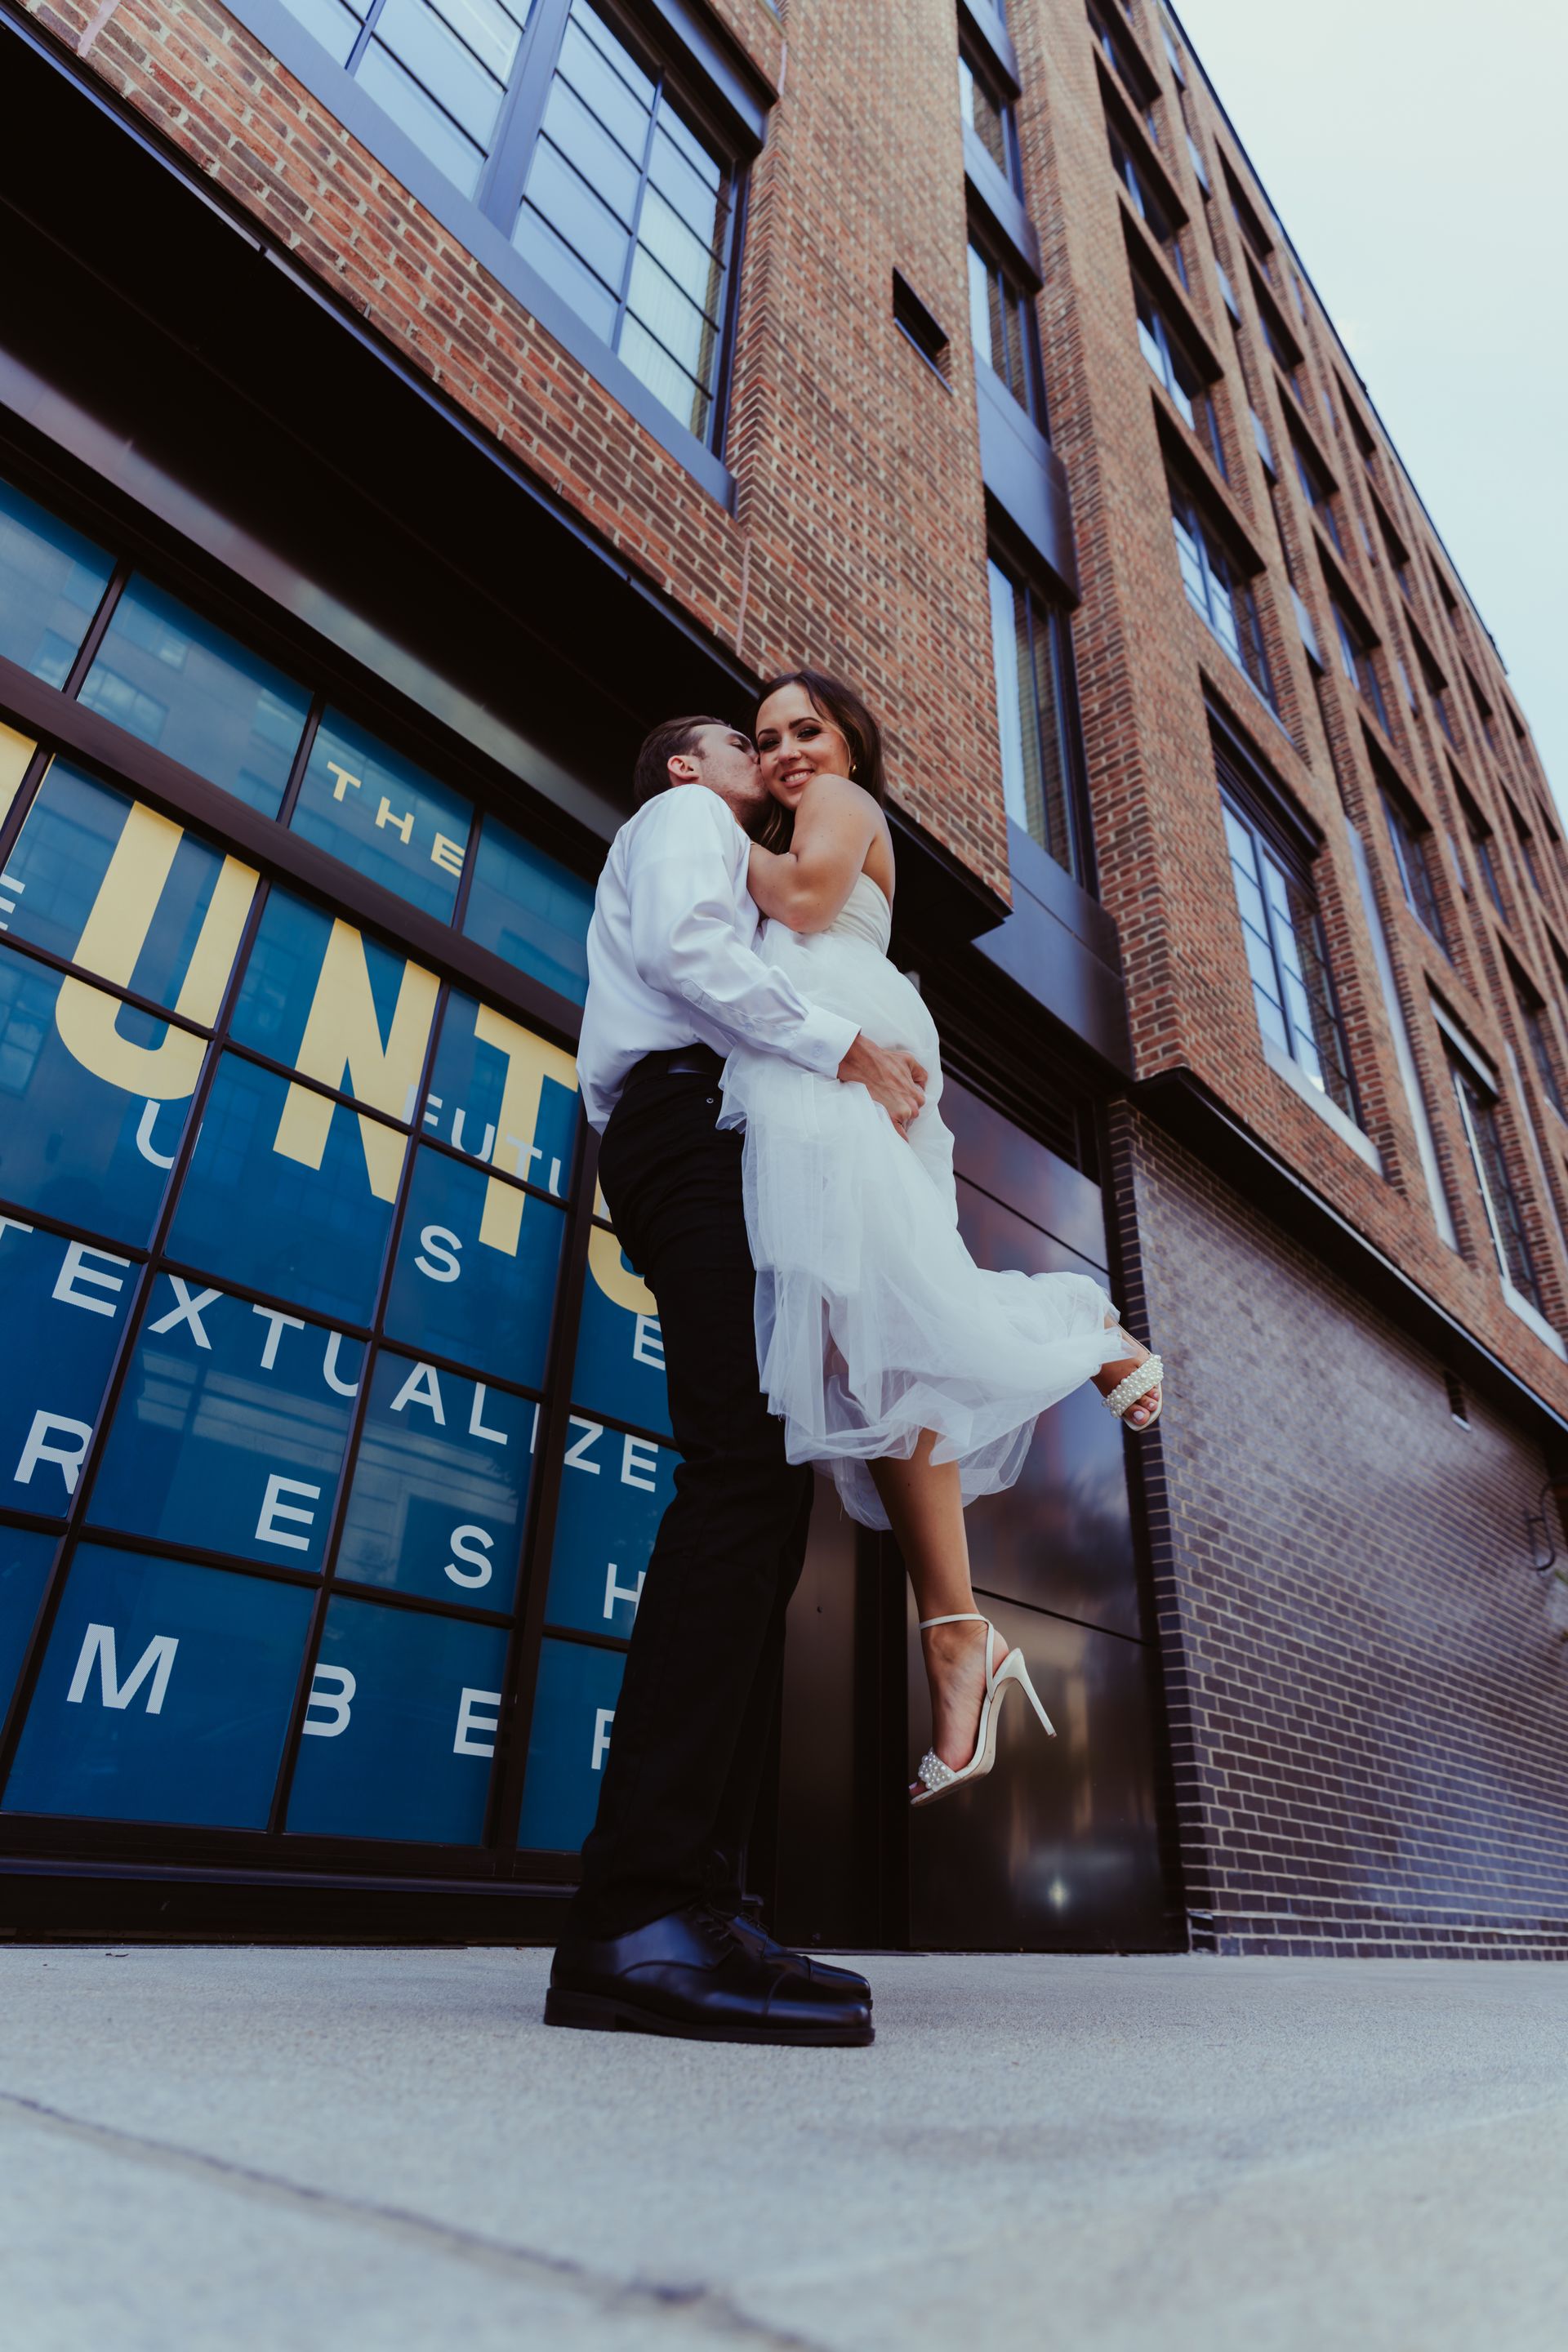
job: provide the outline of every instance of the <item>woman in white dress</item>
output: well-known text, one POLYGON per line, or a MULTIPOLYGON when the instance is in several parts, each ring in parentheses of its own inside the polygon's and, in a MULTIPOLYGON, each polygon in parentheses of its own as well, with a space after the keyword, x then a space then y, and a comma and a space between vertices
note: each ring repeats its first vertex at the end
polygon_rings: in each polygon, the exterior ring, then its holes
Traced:
POLYGON ((977 1269, 959 1234, 951 1134, 942 1119, 940 1041, 921 996, 887 957, 895 877, 877 722, 850 688, 805 669, 765 688, 755 726, 761 769, 781 818, 751 853, 748 881, 766 920, 758 951, 784 970, 805 998, 852 1017, 876 1044, 910 1050, 925 1070, 924 1107, 900 1129, 862 1087, 825 1080, 781 1057, 742 1048, 725 1065, 723 1125, 744 1125, 744 1203, 754 1265, 759 1367, 771 1410, 784 1420, 788 1457, 829 1468, 846 1509, 864 1525, 894 1532, 919 1605, 933 1734, 910 1799, 926 1804, 992 1769, 999 1704, 1016 1683, 1051 1730, 1022 1659, 974 1610, 963 1516, 969 1499, 1009 1486, 1020 1473, 1038 1413, 1090 1379, 1131 1429, 1147 1429, 1161 1411, 1160 1360, 1123 1331, 1107 1294, 1088 1276, 977 1269))

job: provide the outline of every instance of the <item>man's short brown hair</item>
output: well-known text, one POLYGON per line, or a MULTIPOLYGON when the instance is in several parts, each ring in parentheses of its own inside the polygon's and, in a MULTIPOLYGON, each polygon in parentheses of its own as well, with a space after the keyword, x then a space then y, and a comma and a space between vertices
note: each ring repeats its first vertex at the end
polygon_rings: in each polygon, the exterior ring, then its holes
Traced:
POLYGON ((691 754, 697 750, 702 730, 715 727, 729 730, 729 721, 710 716, 689 716, 668 719, 652 730, 643 741, 636 759, 633 774, 634 804, 639 808, 671 785, 668 764, 673 757, 691 754))

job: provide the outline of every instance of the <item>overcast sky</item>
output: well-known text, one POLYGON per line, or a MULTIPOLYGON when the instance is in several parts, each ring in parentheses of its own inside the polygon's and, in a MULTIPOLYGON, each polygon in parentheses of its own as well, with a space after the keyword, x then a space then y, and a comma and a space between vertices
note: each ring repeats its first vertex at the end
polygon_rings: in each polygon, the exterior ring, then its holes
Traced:
POLYGON ((1568 144, 1562 121, 1568 20, 1564 0, 1171 0, 1501 656, 1560 803, 1568 812, 1568 685, 1562 642, 1568 612, 1563 577, 1568 541, 1568 144))

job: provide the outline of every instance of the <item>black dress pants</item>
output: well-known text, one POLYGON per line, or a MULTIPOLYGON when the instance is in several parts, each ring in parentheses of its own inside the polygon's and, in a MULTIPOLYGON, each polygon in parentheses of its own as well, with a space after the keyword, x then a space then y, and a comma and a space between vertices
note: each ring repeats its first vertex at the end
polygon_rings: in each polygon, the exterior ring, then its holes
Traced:
POLYGON ((604 1771, 595 1826, 584 1848, 584 1877, 566 1925, 569 1939, 616 1937, 696 1901, 739 1906, 742 1863, 782 1683, 785 1612, 804 1560, 814 1482, 810 1470, 786 1462, 782 1423, 768 1412, 760 1390, 753 1321, 754 1273, 742 1213, 741 1135, 717 1129, 719 1086, 700 1073, 633 1078, 604 1133, 599 1177, 623 1249, 658 1299, 674 1434, 682 1457, 645 1580, 604 1771))

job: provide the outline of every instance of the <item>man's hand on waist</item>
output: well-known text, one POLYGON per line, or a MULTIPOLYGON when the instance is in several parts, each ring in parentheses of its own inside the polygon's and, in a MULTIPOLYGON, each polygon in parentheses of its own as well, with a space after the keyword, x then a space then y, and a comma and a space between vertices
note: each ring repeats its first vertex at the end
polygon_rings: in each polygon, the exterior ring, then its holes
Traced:
POLYGON ((923 1106, 927 1072, 911 1053, 902 1048, 883 1048, 861 1033, 858 1035, 837 1070, 839 1082, 863 1084, 871 1097, 886 1109, 900 1132, 904 1134, 923 1106))

